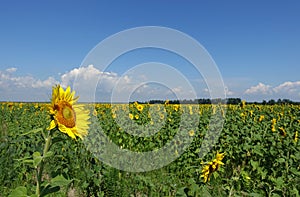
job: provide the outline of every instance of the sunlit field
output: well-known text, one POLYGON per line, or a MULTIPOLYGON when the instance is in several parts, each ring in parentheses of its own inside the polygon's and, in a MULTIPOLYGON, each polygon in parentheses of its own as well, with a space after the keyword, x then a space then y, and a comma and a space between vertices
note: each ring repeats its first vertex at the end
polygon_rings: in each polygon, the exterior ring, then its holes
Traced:
MULTIPOLYGON (((53 118, 49 111, 51 103, 24 103, 2 102, 0 106, 0 196, 17 196, 25 193, 29 196, 139 196, 299 196, 300 186, 300 149, 298 133, 300 129, 300 106, 291 104, 273 105, 258 105, 242 103, 238 105, 209 104, 205 105, 173 104, 142 104, 138 103, 124 104, 83 104, 88 111, 90 124, 87 136, 83 133, 73 137, 69 134, 58 129, 51 130, 52 140, 49 150, 45 152, 45 140, 49 126, 53 118), (106 164, 93 155, 87 148, 84 140, 93 141, 95 147, 102 146, 96 135, 100 127, 111 141, 123 149, 139 152, 151 151, 160 148, 173 139, 180 129, 180 125, 189 121, 189 119, 183 120, 182 113, 189 114, 199 118, 198 123, 195 130, 188 130, 181 138, 192 138, 192 142, 181 155, 174 145, 173 154, 179 156, 176 160, 161 168, 146 172, 129 172, 116 169, 106 164), (219 117, 224 119, 223 129, 219 136, 210 136, 216 139, 216 145, 207 148, 208 152, 204 157, 199 157, 199 153, 203 148, 203 142, 206 136, 211 118, 215 113, 219 113, 219 117), (152 129, 150 133, 145 136, 127 132, 135 125, 143 125, 152 129), (41 191, 37 191, 37 182, 39 182, 41 191), (40 177, 36 176, 37 172, 43 172, 40 177)), ((178 140, 178 147, 182 142, 178 140)))

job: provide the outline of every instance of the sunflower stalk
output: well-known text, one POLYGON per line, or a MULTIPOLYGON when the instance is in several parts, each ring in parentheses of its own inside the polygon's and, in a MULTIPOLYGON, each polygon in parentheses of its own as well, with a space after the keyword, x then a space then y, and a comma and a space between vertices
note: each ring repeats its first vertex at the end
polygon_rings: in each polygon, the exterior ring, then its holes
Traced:
POLYGON ((52 136, 50 131, 48 131, 48 134, 46 138, 45 139, 45 146, 44 146, 42 159, 38 167, 37 168, 36 173, 37 171, 37 177, 36 194, 38 196, 40 196, 41 192, 42 176, 43 175, 44 163, 45 157, 44 157, 48 151, 51 145, 52 136))

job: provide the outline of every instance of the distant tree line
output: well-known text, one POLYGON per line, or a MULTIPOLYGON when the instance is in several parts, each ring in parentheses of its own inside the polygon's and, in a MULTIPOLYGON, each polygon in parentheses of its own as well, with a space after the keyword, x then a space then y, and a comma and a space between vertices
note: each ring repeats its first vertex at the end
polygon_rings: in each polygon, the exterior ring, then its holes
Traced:
MULTIPOLYGON (((241 103, 243 99, 239 98, 235 98, 219 99, 214 99, 202 98, 200 99, 195 99, 173 100, 169 100, 169 103, 172 104, 219 104, 217 103, 226 104, 231 104, 236 105, 241 103)), ((261 102, 245 102, 248 104, 257 104, 266 105, 285 104, 300 104, 300 102, 296 102, 288 99, 279 99, 276 101, 273 99, 272 99, 268 101, 264 100, 261 102)), ((165 100, 151 100, 148 102, 145 103, 154 104, 164 104, 165 102, 165 100)))
POLYGON ((296 105, 300 104, 300 102, 296 102, 289 99, 279 99, 276 101, 273 99, 271 99, 267 101, 265 100, 264 100, 261 102, 252 102, 250 103, 257 104, 269 105, 282 104, 298 104, 296 105))

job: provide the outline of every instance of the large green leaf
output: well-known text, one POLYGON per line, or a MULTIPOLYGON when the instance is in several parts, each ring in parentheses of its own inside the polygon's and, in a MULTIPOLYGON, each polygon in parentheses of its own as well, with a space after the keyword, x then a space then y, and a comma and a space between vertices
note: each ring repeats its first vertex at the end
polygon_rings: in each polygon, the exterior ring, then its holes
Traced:
POLYGON ((27 188, 23 186, 20 186, 18 187, 13 190, 9 196, 10 197, 27 197, 27 188))
POLYGON ((59 175, 51 179, 51 186, 66 186, 73 181, 71 180, 69 180, 64 177, 65 176, 59 175))

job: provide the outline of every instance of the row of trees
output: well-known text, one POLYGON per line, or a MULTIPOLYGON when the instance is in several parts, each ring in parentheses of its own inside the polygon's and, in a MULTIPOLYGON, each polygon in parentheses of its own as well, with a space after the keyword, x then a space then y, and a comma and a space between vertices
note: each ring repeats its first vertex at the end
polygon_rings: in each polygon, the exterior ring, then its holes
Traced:
MULTIPOLYGON (((258 104, 265 104, 263 105, 269 104, 267 105, 282 104, 300 104, 300 102, 296 102, 288 99, 279 99, 276 101, 273 99, 272 99, 268 101, 264 100, 260 103, 258 104)), ((254 102, 255 104, 258 102, 254 102)))
MULTIPOLYGON (((203 98, 201 99, 197 99, 191 100, 193 99, 188 100, 184 99, 185 100, 170 100, 169 103, 172 104, 210 104, 214 103, 231 104, 239 104, 243 101, 242 100, 241 98, 236 98, 218 99, 207 99, 203 98)), ((261 102, 246 102, 249 104, 260 104, 265 105, 284 104, 300 104, 300 102, 295 102, 288 99, 279 99, 276 101, 273 99, 272 99, 268 101, 264 100, 261 102)), ((154 104, 164 104, 165 102, 165 100, 151 100, 147 103, 154 104)))

